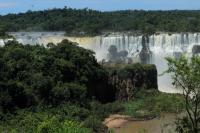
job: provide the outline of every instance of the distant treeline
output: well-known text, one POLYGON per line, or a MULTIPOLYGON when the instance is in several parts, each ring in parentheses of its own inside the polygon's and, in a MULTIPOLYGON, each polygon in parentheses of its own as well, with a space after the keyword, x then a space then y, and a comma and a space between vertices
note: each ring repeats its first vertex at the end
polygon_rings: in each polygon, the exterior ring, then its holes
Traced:
POLYGON ((65 31, 69 34, 79 34, 83 35, 87 34, 92 35, 99 34, 106 31, 131 31, 149 33, 153 33, 156 31, 179 32, 200 32, 200 10, 192 10, 188 11, 184 10, 159 11, 130 10, 105 12, 97 11, 85 8, 86 9, 74 9, 65 7, 64 9, 56 9, 40 11, 29 11, 25 13, 13 14, 9 14, 4 16, 0 16, 0 33, 3 31, 22 31, 20 30, 27 31, 65 31))

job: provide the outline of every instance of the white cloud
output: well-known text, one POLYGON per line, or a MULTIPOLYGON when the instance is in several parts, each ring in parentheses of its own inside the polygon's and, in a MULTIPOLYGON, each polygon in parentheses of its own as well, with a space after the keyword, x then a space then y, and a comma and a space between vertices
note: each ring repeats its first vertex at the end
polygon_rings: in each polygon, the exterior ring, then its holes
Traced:
POLYGON ((0 8, 3 8, 12 7, 16 5, 16 3, 6 2, 0 2, 0 8))

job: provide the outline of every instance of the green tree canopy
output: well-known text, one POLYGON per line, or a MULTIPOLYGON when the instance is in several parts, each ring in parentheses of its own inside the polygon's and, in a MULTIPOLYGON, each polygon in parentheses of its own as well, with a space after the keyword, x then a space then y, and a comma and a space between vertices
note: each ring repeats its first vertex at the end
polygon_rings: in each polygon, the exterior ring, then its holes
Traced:
POLYGON ((56 45, 52 44, 45 48, 44 46, 34 45, 23 45, 15 41, 9 42, 3 47, 0 47, 0 92, 0 106, 2 110, 11 110, 17 108, 22 108, 40 104, 43 103, 47 104, 58 105, 67 102, 75 103, 79 104, 83 104, 85 100, 92 97, 103 102, 109 101, 114 98, 114 93, 112 94, 108 87, 108 75, 107 71, 102 68, 97 62, 94 56, 94 52, 85 49, 80 47, 73 43, 67 40, 63 40, 62 42, 56 45))
POLYGON ((177 60, 178 59, 175 59, 167 58, 169 68, 168 72, 172 74, 173 82, 177 89, 181 89, 183 93, 185 99, 186 107, 185 107, 187 114, 186 119, 185 117, 182 121, 182 124, 178 125, 177 130, 181 133, 191 132, 192 133, 199 133, 200 129, 200 84, 199 79, 200 81, 200 57, 196 56, 195 56, 190 59, 185 58, 184 56, 177 60))

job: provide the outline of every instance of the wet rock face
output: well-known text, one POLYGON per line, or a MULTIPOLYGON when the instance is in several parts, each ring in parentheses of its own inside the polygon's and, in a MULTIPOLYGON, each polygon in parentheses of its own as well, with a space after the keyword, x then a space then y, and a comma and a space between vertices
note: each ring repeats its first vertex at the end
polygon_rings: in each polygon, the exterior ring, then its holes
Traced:
POLYGON ((109 62, 116 63, 129 63, 130 62, 130 63, 132 62, 128 60, 130 59, 126 56, 128 56, 128 51, 124 50, 122 50, 118 52, 118 50, 116 46, 115 45, 111 45, 108 50, 108 58, 109 62))
POLYGON ((175 59, 179 59, 183 54, 182 52, 174 52, 173 55, 175 59))
POLYGON ((192 49, 193 56, 194 55, 200 54, 200 45, 194 45, 192 49))
POLYGON ((122 101, 126 101, 131 99, 134 98, 134 94, 133 96, 135 90, 135 86, 134 81, 133 83, 131 79, 121 79, 118 75, 114 75, 110 77, 110 81, 112 85, 116 88, 116 99, 122 101))
POLYGON ((140 60, 142 64, 150 64, 150 63, 152 56, 152 52, 150 51, 149 44, 149 36, 142 36, 142 49, 140 53, 139 54, 140 60))
POLYGON ((157 71, 155 65, 149 65, 135 64, 131 64, 133 65, 128 65, 122 68, 118 68, 116 67, 109 69, 109 72, 110 76, 109 81, 115 89, 116 91, 116 99, 122 101, 126 101, 134 98, 134 94, 140 89, 156 89, 158 88, 157 81, 157 71))

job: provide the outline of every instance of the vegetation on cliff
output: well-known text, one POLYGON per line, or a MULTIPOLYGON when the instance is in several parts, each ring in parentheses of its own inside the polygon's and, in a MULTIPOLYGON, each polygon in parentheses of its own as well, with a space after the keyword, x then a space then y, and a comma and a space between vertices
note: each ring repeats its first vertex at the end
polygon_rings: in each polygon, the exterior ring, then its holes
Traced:
POLYGON ((156 90, 157 86, 157 72, 154 65, 146 65, 136 64, 111 67, 105 66, 104 67, 97 63, 92 51, 84 49, 69 41, 65 40, 56 45, 48 43, 47 47, 37 45, 23 45, 14 41, 7 42, 4 47, 0 47, 0 132, 9 132, 18 133, 25 132, 42 133, 46 132, 51 133, 93 133, 91 132, 101 133, 106 132, 107 128, 102 123, 103 119, 111 114, 118 113, 128 114, 131 113, 135 116, 145 117, 148 115, 138 114, 138 110, 149 110, 149 112, 154 112, 166 109, 165 103, 169 108, 179 107, 180 103, 173 105, 177 98, 172 96, 168 96, 162 95, 156 90), (134 84, 137 91, 129 89, 128 94, 135 94, 131 97, 125 96, 121 99, 118 91, 126 92, 126 88, 134 84), (119 88, 119 84, 122 80, 127 81, 132 80, 129 85, 119 88), (144 93, 147 91, 151 91, 151 88, 155 88, 153 93, 144 93), (151 101, 151 105, 145 107, 141 104, 147 105, 151 101), (119 82, 113 82, 116 76, 119 82), (156 110, 154 111, 150 110, 156 106, 156 110), (146 91, 141 93, 142 88, 146 91))
POLYGON ((154 11, 132 10, 118 11, 104 12, 87 9, 88 8, 82 9, 74 9, 65 7, 67 8, 61 9, 56 9, 40 11, 29 11, 25 13, 13 14, 9 14, 4 16, 0 16, 0 27, 2 27, 7 31, 23 31, 21 30, 30 31, 66 31, 67 34, 85 35, 86 34, 91 35, 95 35, 105 31, 137 31, 147 33, 153 33, 156 31, 181 32, 200 32, 200 11, 195 11, 191 10, 191 11, 182 10, 162 11, 154 11))
POLYGON ((121 101, 125 101, 130 100, 134 98, 137 92, 143 89, 147 90, 151 89, 156 90, 158 89, 157 80, 157 70, 155 65, 151 65, 145 64, 147 65, 137 63, 135 64, 129 64, 125 65, 115 64, 114 66, 110 66, 110 65, 104 67, 109 71, 109 75, 110 79, 109 81, 111 85, 115 88, 116 95, 116 99, 121 101))

